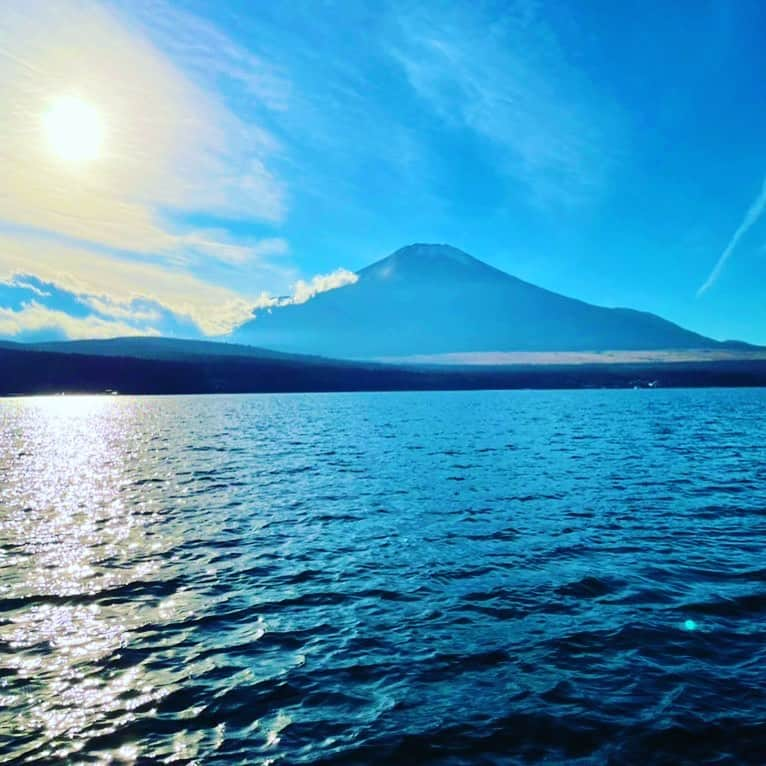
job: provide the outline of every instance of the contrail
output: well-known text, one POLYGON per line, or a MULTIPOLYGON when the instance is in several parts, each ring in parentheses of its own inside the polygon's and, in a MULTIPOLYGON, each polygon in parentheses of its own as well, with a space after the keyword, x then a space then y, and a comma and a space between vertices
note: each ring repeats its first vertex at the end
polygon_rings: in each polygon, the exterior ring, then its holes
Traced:
POLYGON ((765 179, 759 195, 751 205, 746 214, 742 222, 732 237, 727 246, 721 255, 705 283, 697 290, 697 298, 705 293, 715 282, 718 278, 725 264, 728 260, 742 237, 756 222, 766 210, 766 179, 765 179))

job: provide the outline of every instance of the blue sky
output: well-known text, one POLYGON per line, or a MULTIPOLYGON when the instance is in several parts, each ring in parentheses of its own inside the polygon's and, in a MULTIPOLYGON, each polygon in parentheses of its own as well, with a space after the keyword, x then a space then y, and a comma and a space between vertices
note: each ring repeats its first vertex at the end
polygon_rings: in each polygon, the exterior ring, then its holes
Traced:
POLYGON ((766 192, 766 94, 761 76, 766 69, 766 5, 756 2, 485 2, 220 2, 11 0, 0 8, 0 172, 0 337, 26 340, 149 333, 201 337, 224 334, 276 294, 302 300, 353 279, 352 272, 411 242, 448 242, 525 280, 593 303, 649 310, 704 334, 766 344, 766 192), (60 106, 73 103, 86 116, 71 136, 61 134, 60 106), (56 155, 57 140, 86 142, 84 158, 66 149, 56 155))

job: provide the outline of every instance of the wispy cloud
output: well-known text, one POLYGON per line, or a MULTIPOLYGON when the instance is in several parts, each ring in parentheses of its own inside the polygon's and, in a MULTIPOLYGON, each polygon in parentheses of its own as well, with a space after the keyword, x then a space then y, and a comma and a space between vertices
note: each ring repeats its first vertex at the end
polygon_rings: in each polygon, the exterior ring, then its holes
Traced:
POLYGON ((97 314, 105 317, 127 321, 134 323, 159 322, 163 319, 161 311, 155 308, 147 308, 138 306, 135 300, 129 304, 118 303, 108 297, 100 297, 87 295, 78 297, 79 302, 90 308, 97 314))
POLYGON ((50 297, 51 293, 33 284, 29 281, 17 277, 13 277, 6 283, 11 287, 22 289, 31 292, 37 296, 43 298, 50 297))
POLYGON ((733 253, 742 238, 755 223, 759 220, 766 210, 766 180, 765 178, 759 194, 750 206, 745 215, 743 220, 725 248, 707 279, 697 291, 697 297, 701 296, 713 286, 719 277, 725 265, 733 253))
POLYGON ((290 101, 291 85, 285 75, 262 57, 240 45, 208 21, 184 11, 164 0, 129 0, 116 3, 140 23, 144 30, 162 50, 183 63, 186 70, 192 72, 202 81, 214 86, 225 80, 236 84, 258 104, 270 110, 280 112, 286 110, 290 101))
POLYGON ((70 339, 85 338, 104 338, 135 335, 159 335, 159 330, 150 326, 139 326, 120 321, 112 321, 93 315, 85 317, 74 317, 62 311, 48 308, 33 300, 25 304, 18 310, 0 308, 0 335, 15 336, 46 330, 57 330, 70 339))
POLYGON ((611 158, 605 110, 586 79, 567 63, 551 31, 529 2, 509 6, 500 19, 485 17, 480 4, 440 7, 438 13, 423 7, 399 15, 399 33, 388 48, 391 56, 400 65, 413 89, 446 124, 469 129, 493 144, 500 157, 501 170, 521 183, 539 201, 575 202, 589 198, 602 187, 611 158))
POLYGON ((274 256, 281 256, 289 253, 289 244, 284 238, 276 237, 266 238, 250 242, 232 242, 228 234, 221 230, 200 230, 183 236, 178 239, 182 243, 185 252, 206 255, 228 264, 244 264, 258 261, 263 258, 274 256))
POLYGON ((9 284, 29 276, 85 299, 94 308, 93 299, 102 300, 101 307, 112 306, 111 310, 102 312, 117 317, 116 309, 122 309, 128 315, 135 310, 135 302, 154 302, 179 317, 188 319, 208 335, 224 334, 250 317, 255 298, 230 289, 209 283, 189 273, 147 261, 128 260, 42 238, 0 235, 0 283, 9 284))

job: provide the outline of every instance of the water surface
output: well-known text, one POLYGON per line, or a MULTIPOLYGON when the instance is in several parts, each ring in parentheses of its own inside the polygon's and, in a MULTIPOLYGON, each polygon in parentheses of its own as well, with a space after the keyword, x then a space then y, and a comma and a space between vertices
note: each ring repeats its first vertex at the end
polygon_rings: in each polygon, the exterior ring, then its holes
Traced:
POLYGON ((763 763, 766 750, 766 390, 640 391, 406 393, 205 397, 64 397, 0 401, 0 758, 3 762, 348 764, 419 763, 763 763))

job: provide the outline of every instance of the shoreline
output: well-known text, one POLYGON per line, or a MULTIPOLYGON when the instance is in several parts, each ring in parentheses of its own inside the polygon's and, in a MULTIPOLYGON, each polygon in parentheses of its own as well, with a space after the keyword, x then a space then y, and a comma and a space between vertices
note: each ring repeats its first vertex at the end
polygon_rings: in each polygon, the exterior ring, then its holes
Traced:
POLYGON ((182 359, 152 359, 124 356, 103 356, 11 349, 0 349, 0 397, 37 395, 74 394, 172 395, 230 393, 302 393, 374 391, 528 390, 622 389, 641 388, 753 388, 766 386, 766 359, 730 359, 709 361, 633 362, 441 366, 425 365, 387 365, 329 360, 307 364, 298 361, 258 357, 199 356, 182 359))

